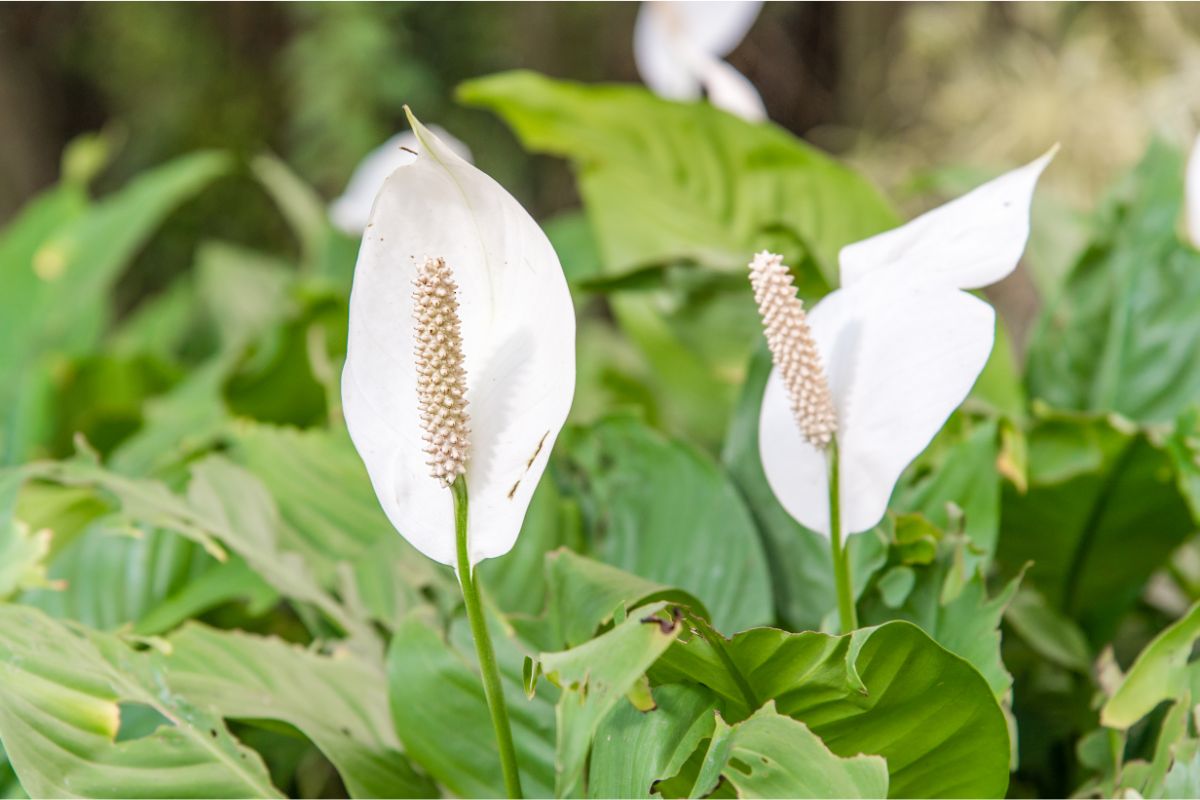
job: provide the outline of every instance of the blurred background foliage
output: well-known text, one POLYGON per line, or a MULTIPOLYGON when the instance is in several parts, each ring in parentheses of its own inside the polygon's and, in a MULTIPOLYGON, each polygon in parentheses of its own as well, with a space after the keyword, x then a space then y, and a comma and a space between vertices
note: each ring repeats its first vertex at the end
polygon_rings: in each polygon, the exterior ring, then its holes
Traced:
MULTIPOLYGON (((526 158, 496 118, 453 103, 453 87, 467 78, 518 66, 578 80, 637 80, 630 41, 636 6, 549 3, 462 5, 454 3, 97 6, 14 3, 0 14, 0 222, 56 178, 62 147, 80 133, 105 130, 112 153, 95 186, 103 193, 146 168, 197 148, 218 147, 244 155, 274 151, 326 197, 336 196, 360 158, 403 126, 403 103, 460 135, 483 168, 513 190, 539 219, 578 203, 568 172, 558 160, 526 158)), ((1051 197, 1041 203, 1060 223, 1036 230, 1033 282, 1044 291, 1066 270, 1070 248, 1080 243, 1078 212, 1140 154, 1153 133, 1182 145, 1200 113, 1194 82, 1199 70, 1200 9, 1184 4, 780 4, 769 4, 729 61, 755 82, 774 121, 861 167, 906 213, 921 209, 1059 141, 1064 147, 1047 179, 1051 197)), ((121 281, 117 301, 123 310, 167 284, 201 231, 278 252, 293 246, 273 208, 231 176, 177 212, 121 281)), ((996 290, 1009 300, 1019 342, 1037 304, 1023 274, 996 290)))
MULTIPOLYGON (((498 609, 519 632, 505 663, 520 675, 520 647, 552 649, 588 639, 612 604, 581 620, 555 607, 554 588, 585 583, 596 562, 544 553, 562 545, 639 576, 620 574, 643 594, 646 580, 695 594, 722 632, 768 624, 817 630, 833 606, 824 542, 791 521, 767 490, 756 453, 757 407, 768 367, 741 267, 752 248, 771 245, 788 255, 808 301, 830 288, 839 245, 877 231, 1041 153, 1056 140, 1063 147, 1037 194, 1031 247, 1015 275, 987 292, 1004 320, 994 357, 964 407, 907 473, 880 528, 853 538, 854 569, 865 621, 909 620, 973 665, 1021 731, 1012 794, 1061 796, 1080 787, 1160 793, 1173 747, 1175 785, 1200 771, 1200 738, 1161 709, 1112 729, 1097 728, 1099 707, 1150 640, 1200 600, 1200 440, 1197 428, 1200 255, 1180 238, 1183 150, 1200 122, 1200 7, 1162 4, 769 4, 729 60, 759 88, 773 122, 810 143, 697 106, 668 105, 635 88, 609 94, 544 78, 637 82, 631 50, 634 4, 4 5, 0 23, 0 467, 0 505, 0 586, 3 644, 34 628, 23 606, 105 631, 169 636, 184 656, 164 673, 202 694, 203 665, 225 658, 288 661, 280 642, 179 624, 187 619, 306 644, 330 640, 361 657, 372 708, 387 704, 381 630, 441 667, 391 660, 392 692, 416 694, 391 720, 366 720, 371 755, 405 746, 421 770, 411 774, 363 772, 301 708, 266 726, 232 722, 220 732, 261 752, 276 785, 295 794, 338 796, 430 791, 429 775, 456 791, 494 788, 482 757, 451 764, 407 738, 430 723, 417 700, 440 696, 435 677, 461 674, 464 641, 447 575, 413 553, 383 520, 340 423, 338 378, 355 241, 330 227, 325 211, 363 155, 403 128, 403 103, 450 131, 544 223, 563 261, 579 310, 579 387, 572 416, 513 553, 482 568, 498 609), (1149 777, 1112 759, 1114 749, 1158 771, 1149 777), (572 634, 539 629, 539 610, 572 634), (362 773, 380 784, 343 785, 362 773)), ((522 737, 550 781, 551 700, 541 693, 522 737)), ((315 692, 312 673, 264 689, 292 699, 315 692)), ((335 685, 357 666, 310 653, 335 685)), ((486 730, 476 696, 458 709, 486 730)), ((0 790, 15 791, 5 764, 0 758, 0 790)))

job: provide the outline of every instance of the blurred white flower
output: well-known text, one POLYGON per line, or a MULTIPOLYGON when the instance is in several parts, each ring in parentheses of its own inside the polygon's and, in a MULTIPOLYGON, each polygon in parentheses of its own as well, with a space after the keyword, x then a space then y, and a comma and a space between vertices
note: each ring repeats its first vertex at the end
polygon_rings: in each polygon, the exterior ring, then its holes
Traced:
MULTIPOLYGON (((994 311, 990 305, 965 291, 993 284, 1013 272, 1028 239, 1031 198, 1039 175, 1052 157, 1054 151, 896 229, 843 248, 840 255, 841 288, 824 297, 806 316, 819 359, 809 359, 823 367, 834 407, 839 467, 841 525, 844 535, 867 530, 881 520, 901 471, 925 448, 969 392, 988 359, 994 340, 994 311)), ((777 357, 762 400, 759 434, 760 455, 768 482, 783 506, 798 522, 823 535, 830 536, 827 451, 807 439, 799 425, 777 357)))
POLYGON ((456 564, 454 502, 446 482, 463 467, 470 494, 467 540, 470 563, 505 554, 515 543, 529 503, 569 409, 575 384, 575 316, 562 268, 546 235, 513 197, 494 180, 467 162, 410 115, 419 154, 385 180, 367 224, 355 269, 350 308, 347 356, 342 378, 344 414, 352 440, 364 462, 381 505, 397 530, 422 553, 446 565, 456 564), (431 470, 430 460, 446 444, 440 468, 431 470), (437 414, 436 403, 445 401, 454 419, 437 414))
POLYGON ((658 0, 641 4, 635 26, 634 37, 634 53, 639 72, 648 87, 663 97, 676 100, 693 100, 699 98, 702 90, 713 105, 752 121, 766 120, 767 116, 761 97, 748 79, 723 60, 741 41, 754 23, 762 4, 755 0, 737 1, 658 0))
MULTIPOLYGON (((384 144, 367 154, 354 170, 342 194, 331 203, 329 209, 330 218, 336 227, 352 236, 361 236, 368 221, 374 201, 385 181, 395 170, 416 160, 420 145, 414 132, 406 131, 390 138, 384 144)), ((430 126, 430 130, 455 153, 468 163, 472 162, 472 154, 467 146, 438 126, 430 126)))
POLYGON ((1198 135, 1193 145, 1187 166, 1185 191, 1186 221, 1188 235, 1193 246, 1200 249, 1200 135, 1198 135))

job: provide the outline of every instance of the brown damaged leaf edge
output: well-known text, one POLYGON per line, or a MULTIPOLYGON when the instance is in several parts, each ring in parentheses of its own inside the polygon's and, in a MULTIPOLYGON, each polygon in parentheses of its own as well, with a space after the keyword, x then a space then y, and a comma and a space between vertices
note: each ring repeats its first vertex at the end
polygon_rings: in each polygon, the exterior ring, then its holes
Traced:
POLYGON ((658 624, 663 634, 670 634, 675 630, 682 620, 683 615, 680 608, 677 606, 672 608, 672 615, 670 620, 666 620, 656 615, 652 615, 639 619, 642 624, 658 624))

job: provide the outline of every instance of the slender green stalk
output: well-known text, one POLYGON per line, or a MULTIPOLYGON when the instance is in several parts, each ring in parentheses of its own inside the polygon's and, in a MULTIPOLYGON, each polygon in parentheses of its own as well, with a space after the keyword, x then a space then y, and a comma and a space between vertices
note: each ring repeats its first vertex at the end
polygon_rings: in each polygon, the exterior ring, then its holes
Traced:
POLYGON ((858 625, 847 552, 843 546, 840 513, 840 497, 839 482, 840 476, 837 440, 830 444, 828 451, 828 466, 830 535, 832 556, 836 585, 841 633, 848 633, 856 629, 858 625))
POLYGON ((515 750, 497 664, 482 608, 477 580, 470 563, 467 546, 468 495, 465 478, 459 476, 451 486, 454 501, 458 567, 457 572, 480 665, 485 693, 499 750, 506 792, 510 798, 521 798, 522 794, 515 750))

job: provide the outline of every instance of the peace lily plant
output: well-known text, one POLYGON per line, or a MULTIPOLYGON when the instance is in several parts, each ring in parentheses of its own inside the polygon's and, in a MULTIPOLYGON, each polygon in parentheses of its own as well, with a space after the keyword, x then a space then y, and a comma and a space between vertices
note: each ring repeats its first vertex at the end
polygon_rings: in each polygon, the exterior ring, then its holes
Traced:
POLYGON ((574 311, 561 265, 545 234, 509 193, 422 125, 409 113, 418 155, 389 175, 374 202, 357 260, 350 304, 348 349, 341 385, 347 426, 385 512, 396 529, 424 555, 456 569, 473 633, 509 795, 521 796, 516 760, 496 663, 482 610, 474 567, 480 561, 507 553, 515 543, 531 498, 571 404, 575 380, 574 311))
POLYGON ((830 539, 841 627, 846 632, 858 627, 844 537, 872 528, 883 516, 900 473, 925 448, 968 393, 987 361, 994 341, 995 317, 991 305, 967 292, 999 281, 1014 270, 1028 239, 1030 207, 1037 179, 1052 156, 1052 152, 900 227, 846 247, 840 253, 841 285, 806 313, 780 256, 760 252, 750 264, 750 277, 774 362, 760 410, 759 447, 765 475, 780 504, 802 525, 830 539))

